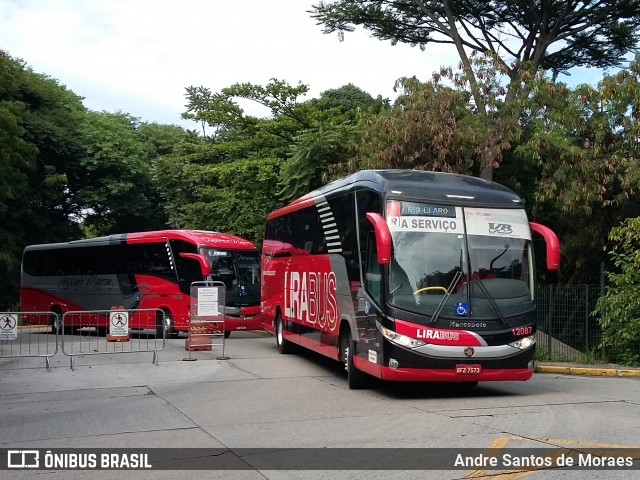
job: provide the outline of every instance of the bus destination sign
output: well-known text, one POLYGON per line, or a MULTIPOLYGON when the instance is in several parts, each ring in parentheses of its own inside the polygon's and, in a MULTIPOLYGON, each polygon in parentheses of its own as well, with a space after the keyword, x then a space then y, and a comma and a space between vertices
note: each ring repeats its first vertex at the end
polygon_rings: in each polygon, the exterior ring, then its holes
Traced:
POLYGON ((455 207, 451 206, 436 205, 408 202, 402 202, 401 213, 402 216, 422 216, 441 217, 456 218, 456 212, 455 207))

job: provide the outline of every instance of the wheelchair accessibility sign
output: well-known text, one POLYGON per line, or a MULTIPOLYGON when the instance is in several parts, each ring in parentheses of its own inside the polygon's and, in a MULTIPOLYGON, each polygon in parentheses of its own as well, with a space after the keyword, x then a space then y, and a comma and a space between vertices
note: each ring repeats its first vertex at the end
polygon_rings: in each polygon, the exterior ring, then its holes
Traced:
POLYGON ((469 306, 467 302, 458 302, 455 304, 455 308, 456 306, 455 312, 457 316, 469 316, 469 306))

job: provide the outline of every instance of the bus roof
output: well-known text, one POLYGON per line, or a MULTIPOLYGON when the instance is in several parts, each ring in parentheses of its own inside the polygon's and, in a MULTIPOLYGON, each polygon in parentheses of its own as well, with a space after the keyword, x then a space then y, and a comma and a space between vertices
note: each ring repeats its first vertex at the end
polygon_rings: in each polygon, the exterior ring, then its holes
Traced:
POLYGON ((314 204, 316 197, 329 198, 363 188, 369 189, 393 198, 454 205, 511 208, 522 208, 522 201, 518 195, 506 187, 494 182, 476 177, 450 173, 413 170, 392 169, 388 170, 362 170, 319 188, 295 200, 288 205, 271 213, 268 218, 276 217, 314 204))
POLYGON ((45 249, 62 248, 73 246, 122 243, 142 243, 150 241, 157 241, 166 239, 171 240, 183 240, 204 247, 224 248, 244 250, 256 250, 255 245, 250 241, 231 234, 210 231, 198 230, 158 230, 160 231, 138 232, 112 235, 87 239, 77 240, 69 242, 34 245, 30 245, 25 249, 45 249))

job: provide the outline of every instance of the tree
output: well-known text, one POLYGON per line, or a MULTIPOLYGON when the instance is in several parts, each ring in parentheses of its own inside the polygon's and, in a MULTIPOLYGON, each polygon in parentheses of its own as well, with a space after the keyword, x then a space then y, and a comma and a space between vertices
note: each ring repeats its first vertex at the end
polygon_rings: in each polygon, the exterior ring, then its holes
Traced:
POLYGON ((308 123, 292 141, 287 161, 281 170, 280 190, 279 195, 282 200, 290 201, 344 174, 354 162, 350 161, 355 155, 355 147, 358 142, 360 131, 359 126, 365 118, 378 113, 389 106, 389 101, 380 97, 376 99, 356 86, 350 84, 322 92, 318 99, 311 99, 305 106, 308 123))
MULTIPOLYGON (((423 48, 430 44, 450 44, 455 48, 467 80, 479 115, 485 117, 487 113, 487 106, 478 87, 480 82, 472 68, 471 52, 489 54, 495 58, 507 80, 504 114, 517 118, 520 113, 518 96, 528 94, 524 83, 542 68, 557 74, 578 66, 605 68, 621 65, 623 57, 635 48, 640 37, 640 0, 595 0, 584 2, 565 0, 549 2, 524 2, 513 0, 492 1, 474 0, 459 1, 447 0, 338 0, 313 6, 312 17, 324 26, 324 33, 338 32, 341 36, 360 25, 373 32, 374 37, 394 43, 405 43, 423 48)), ((489 146, 474 157, 473 173, 489 180, 500 162, 492 152, 492 144, 500 141, 498 137, 490 139, 489 146)))
POLYGON ((260 240, 265 218, 269 211, 278 206, 277 192, 280 168, 286 160, 290 147, 297 133, 303 129, 307 118, 308 107, 298 104, 298 97, 305 94, 308 89, 305 85, 292 86, 273 78, 267 85, 235 84, 214 94, 204 87, 188 87, 187 92, 193 112, 183 116, 205 123, 209 128, 210 135, 206 137, 192 138, 173 153, 158 160, 154 169, 155 182, 163 185, 162 194, 166 201, 166 212, 173 227, 208 228, 244 236, 255 241, 260 240), (265 119, 247 115, 235 101, 240 98, 257 102, 271 110, 273 117, 265 119))
POLYGON ((266 216, 273 209, 329 180, 331 167, 345 161, 351 153, 352 137, 359 112, 380 110, 387 102, 372 97, 352 84, 323 93, 318 100, 300 101, 310 88, 305 84, 292 85, 273 78, 266 85, 236 84, 214 93, 203 87, 190 87, 187 91, 194 121, 204 121, 209 128, 210 136, 183 146, 182 150, 160 160, 154 174, 157 181, 166 186, 163 192, 170 224, 176 227, 214 228, 260 240, 266 216), (268 108, 272 115, 268 118, 259 118, 246 114, 236 103, 238 99, 249 100, 268 108))
POLYGON ((0 172, 0 214, 3 224, 0 234, 0 306, 15 304, 19 285, 19 269, 22 250, 26 244, 52 242, 64 240, 79 233, 78 225, 70 218, 77 210, 73 197, 76 180, 73 165, 81 146, 76 132, 84 114, 84 108, 79 97, 48 76, 33 72, 22 60, 13 58, 0 50, 0 172))
POLYGON ((198 180, 191 195, 193 200, 177 208, 181 223, 180 227, 212 230, 235 234, 252 241, 257 244, 261 244, 266 215, 279 206, 279 201, 274 194, 279 176, 280 159, 250 158, 227 163, 199 166, 193 170, 187 166, 183 171, 188 177, 191 173, 197 175, 198 180))
POLYGON ((476 55, 472 60, 474 72, 481 83, 478 84, 481 98, 486 106, 485 115, 478 115, 463 72, 456 72, 450 68, 443 68, 438 72, 434 73, 430 81, 423 83, 414 78, 402 78, 397 81, 396 88, 402 92, 392 107, 364 120, 364 131, 358 149, 358 157, 350 170, 364 168, 407 168, 473 174, 474 165, 472 161, 476 153, 489 151, 494 158, 500 158, 504 150, 508 150, 518 138, 521 130, 517 118, 502 113, 506 90, 497 82, 500 73, 493 58, 476 55))
POLYGON ((514 149, 519 171, 533 171, 532 177, 537 179, 531 207, 535 219, 537 215, 551 216, 555 231, 563 238, 563 263, 570 267, 564 275, 566 281, 594 282, 598 279, 601 261, 606 258, 602 253, 611 229, 627 218, 640 215, 640 203, 636 195, 640 188, 640 145, 640 63, 636 59, 629 68, 603 78, 595 88, 587 85, 569 89, 548 79, 537 82, 534 88, 534 94, 522 120, 526 127, 526 140, 514 149))
POLYGON ((352 84, 348 84, 341 87, 327 90, 321 93, 320 98, 309 100, 309 104, 319 110, 327 110, 337 108, 342 114, 354 114, 359 110, 366 110, 375 113, 379 113, 382 108, 388 108, 390 105, 388 99, 383 99, 380 95, 375 99, 369 94, 352 84))
POLYGON ((88 112, 80 130, 86 151, 79 159, 79 167, 82 172, 82 184, 78 187, 76 201, 82 208, 83 226, 93 235, 101 235, 166 228, 167 222, 158 189, 152 179, 152 163, 163 153, 170 154, 173 150, 173 144, 180 142, 185 134, 181 127, 152 124, 140 124, 139 120, 125 113, 88 112))

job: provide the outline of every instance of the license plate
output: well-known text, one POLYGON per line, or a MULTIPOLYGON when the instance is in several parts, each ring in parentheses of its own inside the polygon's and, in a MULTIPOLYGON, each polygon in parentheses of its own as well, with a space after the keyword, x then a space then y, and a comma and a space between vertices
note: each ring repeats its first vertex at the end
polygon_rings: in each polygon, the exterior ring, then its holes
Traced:
POLYGON ((475 375, 481 373, 481 364, 457 364, 456 367, 456 374, 467 375, 475 375))

